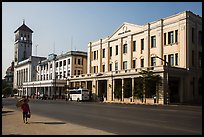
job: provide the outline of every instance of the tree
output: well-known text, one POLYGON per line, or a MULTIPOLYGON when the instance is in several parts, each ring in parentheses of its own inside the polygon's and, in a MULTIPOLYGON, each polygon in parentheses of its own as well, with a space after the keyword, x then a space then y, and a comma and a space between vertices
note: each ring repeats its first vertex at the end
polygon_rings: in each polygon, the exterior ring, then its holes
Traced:
POLYGON ((143 101, 143 98, 150 98, 156 95, 157 94, 157 90, 158 90, 157 86, 161 81, 161 77, 159 75, 155 75, 153 71, 145 70, 143 70, 139 73, 143 76, 138 77, 136 82, 137 84, 136 88, 134 94, 135 92, 135 96, 143 101))
POLYGON ((5 94, 3 95, 8 96, 12 94, 12 88, 11 87, 7 87, 3 89, 2 94, 5 94))
POLYGON ((134 95, 136 98, 142 100, 143 103, 144 90, 143 89, 144 85, 143 87, 143 77, 139 76, 141 77, 136 78, 135 81, 136 85, 135 83, 134 95))

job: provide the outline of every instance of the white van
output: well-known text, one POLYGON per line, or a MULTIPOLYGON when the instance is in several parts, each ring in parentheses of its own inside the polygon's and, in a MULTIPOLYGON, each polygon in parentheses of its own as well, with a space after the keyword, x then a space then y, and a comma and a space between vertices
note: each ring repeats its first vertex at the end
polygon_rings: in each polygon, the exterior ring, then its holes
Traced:
POLYGON ((79 88, 81 89, 73 89, 69 90, 69 100, 71 101, 75 100, 73 101, 86 101, 90 100, 89 96, 90 97, 88 89, 83 89, 79 88))

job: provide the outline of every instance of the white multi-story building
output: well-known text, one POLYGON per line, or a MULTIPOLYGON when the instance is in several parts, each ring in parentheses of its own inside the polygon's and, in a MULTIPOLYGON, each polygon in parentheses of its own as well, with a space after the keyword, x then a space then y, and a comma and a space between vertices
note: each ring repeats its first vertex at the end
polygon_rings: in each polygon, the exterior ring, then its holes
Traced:
POLYGON ((19 95, 23 95, 27 92, 24 90, 23 89, 23 82, 27 82, 32 81, 36 79, 36 73, 35 68, 38 62, 38 61, 46 59, 47 58, 41 57, 32 56, 32 35, 33 31, 28 27, 26 26, 24 20, 23 23, 15 32, 14 30, 15 36, 15 42, 14 64, 14 73, 13 84, 13 88, 18 89, 19 93, 19 95))
POLYGON ((56 54, 50 54, 47 59, 43 60, 39 62, 38 63, 36 67, 36 80, 25 83, 23 83, 23 85, 28 92, 28 96, 41 94, 47 94, 49 98, 63 98, 66 90, 67 88, 67 82, 72 75, 76 75, 76 76, 84 74, 86 74, 87 68, 87 52, 77 51, 69 51, 69 52, 57 56, 56 54))
POLYGON ((84 77, 71 77, 72 84, 83 81, 90 84, 85 85, 92 91, 92 93, 96 99, 104 97, 106 101, 141 102, 141 101, 137 99, 141 84, 138 81, 141 74, 142 70, 152 71, 154 75, 160 76, 161 80, 160 84, 155 84, 151 91, 144 90, 142 97, 142 103, 156 103, 160 104, 169 103, 176 103, 196 101, 200 101, 202 98, 202 92, 201 88, 202 74, 201 66, 202 62, 202 17, 196 15, 189 11, 185 11, 144 25, 137 25, 129 23, 123 23, 112 35, 94 42, 90 42, 88 45, 88 50, 87 75, 84 77))

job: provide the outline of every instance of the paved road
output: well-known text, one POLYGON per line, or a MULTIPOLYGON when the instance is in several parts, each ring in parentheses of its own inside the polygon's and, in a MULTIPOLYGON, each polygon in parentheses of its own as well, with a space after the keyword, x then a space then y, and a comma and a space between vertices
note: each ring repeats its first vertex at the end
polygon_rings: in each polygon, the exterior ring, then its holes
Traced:
MULTIPOLYGON (((62 120, 67 122, 101 130, 112 133, 120 135, 202 135, 202 106, 170 106, 172 105, 166 106, 139 105, 117 104, 98 103, 90 102, 67 102, 63 100, 30 100, 29 104, 31 105, 32 112, 44 116, 51 117, 62 120)), ((6 99, 8 98, 2 100, 6 106, 10 108, 15 108, 16 99, 6 99)))

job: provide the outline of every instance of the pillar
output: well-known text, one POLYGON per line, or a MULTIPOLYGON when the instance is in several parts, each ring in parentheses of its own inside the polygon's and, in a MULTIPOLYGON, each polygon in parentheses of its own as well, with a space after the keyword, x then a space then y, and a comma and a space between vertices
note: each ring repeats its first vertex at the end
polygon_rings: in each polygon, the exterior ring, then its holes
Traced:
POLYGON ((134 102, 134 76, 132 79, 132 102, 134 102))
POLYGON ((122 101, 124 101, 124 78, 122 78, 122 101))

